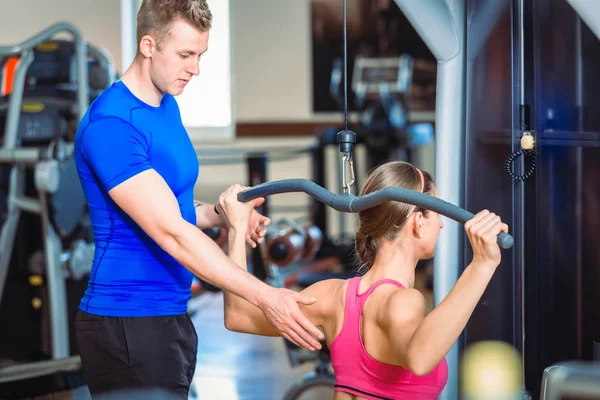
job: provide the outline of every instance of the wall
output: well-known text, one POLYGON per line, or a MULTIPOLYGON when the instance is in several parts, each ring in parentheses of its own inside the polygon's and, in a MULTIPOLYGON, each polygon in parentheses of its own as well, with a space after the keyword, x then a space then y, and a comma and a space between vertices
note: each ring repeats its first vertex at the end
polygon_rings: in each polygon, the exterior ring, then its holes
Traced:
POLYGON ((26 0, 22 1, 0 0, 0 46, 13 45, 20 43, 53 24, 65 21, 75 25, 82 33, 87 41, 107 49, 112 56, 117 69, 120 69, 121 61, 121 47, 120 0, 104 0, 100 1, 82 0, 26 0))
POLYGON ((296 121, 308 121, 314 118, 311 108, 311 92, 310 7, 310 0, 232 0, 232 19, 236 80, 237 121, 287 120, 296 121))

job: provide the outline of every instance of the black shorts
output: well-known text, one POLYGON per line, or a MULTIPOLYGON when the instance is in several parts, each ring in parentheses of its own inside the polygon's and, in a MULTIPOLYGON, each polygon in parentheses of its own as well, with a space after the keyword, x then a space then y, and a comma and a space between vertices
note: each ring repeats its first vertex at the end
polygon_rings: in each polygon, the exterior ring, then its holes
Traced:
POLYGON ((140 389, 167 391, 182 399, 187 399, 189 390, 195 370, 198 341, 197 335, 191 319, 187 314, 172 316, 144 317, 107 317, 92 315, 79 310, 77 314, 75 325, 76 340, 83 367, 83 374, 92 396, 96 396, 140 389))

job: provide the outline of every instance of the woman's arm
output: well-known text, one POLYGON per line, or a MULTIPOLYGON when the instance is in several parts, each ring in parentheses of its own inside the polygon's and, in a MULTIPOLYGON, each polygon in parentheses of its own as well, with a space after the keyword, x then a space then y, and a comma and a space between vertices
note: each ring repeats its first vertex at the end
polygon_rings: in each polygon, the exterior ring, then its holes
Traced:
POLYGON ((485 210, 478 214, 465 224, 465 229, 473 249, 473 260, 462 274, 453 288, 441 303, 425 317, 425 305, 423 295, 414 289, 400 290, 390 297, 388 333, 399 360, 412 372, 418 375, 425 375, 431 372, 444 358, 465 327, 473 311, 488 285, 501 259, 500 249, 497 243, 497 235, 502 231, 507 232, 508 228, 496 215, 485 210))
MULTIPOLYGON (((261 310, 246 300, 232 293, 224 291, 224 301, 225 323, 226 328, 231 331, 268 336, 282 336, 268 321, 261 310)), ((325 297, 331 286, 331 282, 323 281, 310 286, 302 291, 300 294, 318 299, 316 303, 308 306, 300 305, 301 312, 317 327, 322 327, 323 316, 329 303, 325 297)), ((246 233, 246 228, 230 228, 229 233, 229 256, 231 260, 245 270, 247 269, 246 256, 246 245, 245 241, 246 233)))
MULTIPOLYGON (((223 291, 224 295, 224 303, 225 327, 231 331, 249 333, 267 336, 280 336, 280 334, 267 320, 260 309, 236 295, 227 291, 223 291)), ((246 252, 246 245, 245 240, 247 228, 229 228, 229 257, 232 261, 243 269, 247 271, 246 252)), ((309 319, 311 317, 305 314, 309 319)))
POLYGON ((388 307, 390 318, 386 328, 389 337, 397 357, 404 367, 417 375, 425 375, 430 373, 445 357, 465 327, 474 309, 486 288, 493 274, 493 269, 471 264, 467 267, 454 287, 442 302, 432 312, 425 316, 425 300, 422 294, 416 289, 403 289, 396 292, 389 300, 388 307))
POLYGON ((194 200, 194 204, 196 216, 196 226, 201 229, 214 228, 226 228, 226 222, 220 215, 216 213, 214 204, 206 203, 196 200, 194 200))

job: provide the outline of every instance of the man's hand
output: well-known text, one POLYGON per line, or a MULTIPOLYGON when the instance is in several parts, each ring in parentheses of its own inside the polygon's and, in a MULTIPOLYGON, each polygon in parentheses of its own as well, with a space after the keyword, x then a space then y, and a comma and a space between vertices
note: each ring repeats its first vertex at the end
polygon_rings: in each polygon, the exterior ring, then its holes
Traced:
POLYGON ((324 338, 323 333, 306 318, 299 309, 298 303, 309 305, 314 304, 316 299, 312 298, 308 298, 296 292, 287 289, 271 288, 263 294, 259 300, 259 307, 263 312, 268 321, 287 339, 299 346, 313 351, 322 347, 319 341, 324 338))
MULTIPOLYGON (((266 228, 271 222, 269 218, 262 215, 255 210, 253 210, 249 219, 247 232, 246 241, 252 248, 255 248, 258 244, 262 243, 263 239, 266 234, 266 228)), ((265 198, 260 198, 255 200, 255 207, 257 207, 264 203, 265 198)))

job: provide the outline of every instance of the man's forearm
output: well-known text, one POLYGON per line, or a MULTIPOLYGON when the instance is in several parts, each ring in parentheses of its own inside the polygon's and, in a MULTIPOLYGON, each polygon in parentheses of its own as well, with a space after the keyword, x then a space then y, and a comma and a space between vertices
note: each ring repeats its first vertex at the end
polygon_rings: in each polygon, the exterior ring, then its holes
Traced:
POLYGON ((214 285, 239 296, 247 300, 254 305, 260 307, 261 294, 270 289, 268 285, 247 272, 231 261, 223 251, 209 238, 198 229, 182 220, 175 232, 165 236, 164 240, 160 245, 180 263, 200 278, 214 285))
POLYGON ((211 228, 216 227, 225 227, 226 224, 224 220, 220 215, 215 212, 215 208, 214 204, 205 203, 195 200, 194 203, 196 215, 196 227, 203 229, 211 228))

